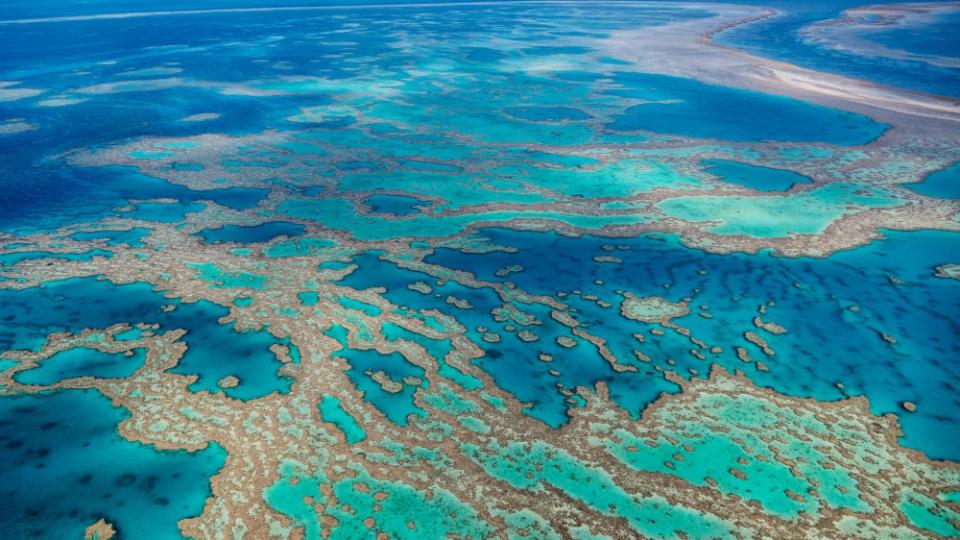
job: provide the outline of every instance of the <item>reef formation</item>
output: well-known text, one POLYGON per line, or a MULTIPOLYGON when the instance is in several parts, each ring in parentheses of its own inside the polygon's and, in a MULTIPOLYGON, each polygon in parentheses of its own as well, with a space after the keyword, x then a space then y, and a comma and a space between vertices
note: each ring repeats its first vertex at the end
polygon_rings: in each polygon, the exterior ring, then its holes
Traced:
POLYGON ((714 43, 720 32, 778 15, 765 7, 714 4, 517 2, 463 5, 236 9, 8 19, 0 27, 28 44, 35 29, 62 29, 85 46, 73 57, 38 67, 43 51, 4 64, 0 103, 12 115, 0 127, 6 177, 0 243, 0 417, 4 423, 4 530, 20 537, 153 538, 552 538, 955 537, 960 535, 960 403, 958 399, 960 206, 949 178, 960 156, 957 101, 787 64, 714 43), (121 53, 91 38, 115 30, 137 45, 121 53))

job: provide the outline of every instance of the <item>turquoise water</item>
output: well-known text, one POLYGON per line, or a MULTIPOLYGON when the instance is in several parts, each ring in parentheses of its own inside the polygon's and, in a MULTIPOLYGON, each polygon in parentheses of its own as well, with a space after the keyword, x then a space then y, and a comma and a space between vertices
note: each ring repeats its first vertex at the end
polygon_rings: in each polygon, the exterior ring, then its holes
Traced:
POLYGON ((241 271, 234 271, 224 270, 214 263, 188 263, 189 267, 197 271, 197 277, 202 280, 210 283, 209 288, 214 289, 243 289, 247 288, 251 289, 262 290, 266 288, 265 284, 268 278, 264 275, 241 271))
POLYGON ((878 189, 862 188, 855 184, 845 183, 836 183, 812 190, 792 194, 786 197, 755 197, 735 195, 708 198, 698 197, 678 197, 661 202, 657 206, 669 215, 693 222, 719 223, 706 227, 708 231, 723 235, 742 235, 764 238, 786 237, 801 234, 816 234, 824 232, 829 225, 837 219, 860 210, 897 206, 902 203, 890 194, 878 189))
POLYGON ((266 257, 273 257, 277 258, 310 255, 325 252, 337 245, 336 241, 324 238, 296 238, 289 240, 276 242, 264 251, 266 257))
POLYGON ((319 301, 319 293, 312 291, 305 291, 298 294, 298 298, 301 304, 308 307, 316 305, 319 301))
POLYGON ((337 399, 330 396, 324 396, 319 405, 320 412, 324 420, 336 424, 343 431, 346 441, 351 444, 359 442, 366 438, 366 433, 356 420, 345 411, 340 403, 337 399))
POLYGON ((421 346, 434 358, 438 360, 438 374, 469 390, 474 390, 483 387, 483 382, 471 375, 465 374, 462 370, 450 365, 446 359, 453 349, 453 345, 450 340, 442 339, 430 339, 392 323, 385 323, 382 328, 382 332, 385 338, 391 342, 405 341, 415 343, 421 346))
POLYGON ((400 195, 371 195, 364 200, 373 212, 391 214, 399 216, 403 216, 419 212, 419 207, 427 203, 426 201, 412 197, 400 195))
POLYGON ((302 527, 307 538, 319 538, 321 527, 319 520, 309 504, 304 504, 306 500, 322 503, 326 498, 320 490, 320 486, 326 479, 321 475, 315 478, 306 474, 304 465, 291 461, 283 463, 280 467, 280 477, 277 482, 264 492, 263 497, 271 507, 288 516, 298 525, 302 527))
POLYGON ((259 398, 274 392, 289 392, 292 380, 277 373, 282 364, 269 349, 278 341, 266 332, 252 332, 240 333, 237 346, 223 347, 223 340, 236 338, 226 336, 217 331, 212 338, 211 348, 217 348, 202 354, 195 353, 185 356, 171 372, 186 374, 197 374, 201 377, 188 388, 195 392, 203 391, 220 392, 237 399, 246 400, 259 398), (236 376, 239 380, 239 384, 233 388, 221 389, 217 382, 227 376, 236 376))
POLYGON ((567 107, 539 107, 532 106, 528 107, 513 107, 505 110, 510 115, 525 120, 535 122, 551 122, 580 121, 589 119, 591 116, 583 111, 578 109, 567 107))

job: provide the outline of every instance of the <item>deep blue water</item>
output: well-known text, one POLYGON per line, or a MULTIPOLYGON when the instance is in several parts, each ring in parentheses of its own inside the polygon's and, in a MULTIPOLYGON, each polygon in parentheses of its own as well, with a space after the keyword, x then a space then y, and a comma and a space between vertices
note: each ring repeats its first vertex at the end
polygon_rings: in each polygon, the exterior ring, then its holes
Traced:
POLYGON ((719 176, 723 181, 736 184, 762 192, 781 191, 786 191, 792 188, 796 183, 811 183, 810 179, 792 171, 758 166, 734 161, 722 160, 704 160, 702 164, 707 172, 719 176))
POLYGON ((610 123, 607 128, 618 131, 644 130, 697 138, 712 138, 736 141, 798 141, 850 145, 866 144, 883 134, 887 127, 864 116, 810 104, 795 99, 707 84, 691 79, 640 73, 621 73, 614 77, 617 88, 607 92, 616 95, 653 101, 679 99, 680 103, 643 103, 629 108, 610 123))
POLYGON ((0 267, 7 266, 12 266, 28 260, 50 259, 76 261, 88 261, 97 256, 106 257, 112 257, 112 252, 100 249, 92 249, 94 250, 76 253, 57 253, 45 251, 22 251, 0 254, 0 267))
POLYGON ((93 278, 78 278, 46 283, 42 286, 19 290, 0 290, 0 304, 6 308, 0 318, 0 350, 39 349, 49 333, 61 331, 78 332, 85 328, 104 328, 117 323, 159 323, 162 331, 181 328, 189 331, 183 339, 190 348, 172 372, 199 375, 198 381, 191 386, 192 390, 220 391, 216 382, 228 375, 235 375, 241 380, 239 385, 224 392, 239 399, 250 399, 278 391, 288 391, 291 381, 276 374, 281 363, 268 348, 279 341, 265 331, 237 333, 230 325, 221 325, 216 322, 228 313, 227 309, 207 301, 184 303, 165 297, 146 284, 116 285, 110 282, 93 278), (177 305, 175 310, 165 313, 160 307, 169 304, 177 305))
POLYGON ((167 223, 178 223, 183 221, 188 214, 200 212, 206 208, 206 205, 202 203, 189 203, 175 202, 171 203, 163 202, 145 202, 134 204, 132 210, 128 213, 124 214, 124 217, 152 222, 167 223))
POLYGON ((0 161, 0 171, 10 167, 11 176, 4 178, 0 192, 0 231, 27 233, 51 231, 65 225, 91 222, 116 214, 116 209, 127 206, 130 199, 141 200, 168 198, 180 201, 180 205, 145 203, 135 205, 142 209, 128 214, 147 221, 181 221, 185 213, 202 210, 204 206, 196 201, 209 200, 230 208, 241 210, 253 207, 268 194, 268 190, 234 187, 196 191, 124 168, 36 167, 30 164, 21 163, 16 151, 0 141, 0 150, 4 151, 5 158, 0 161), (61 189, 65 184, 70 189, 61 189))
POLYGON ((423 381, 422 386, 427 385, 423 369, 409 362, 399 353, 384 355, 374 350, 363 350, 351 349, 346 346, 346 333, 343 327, 335 326, 326 333, 340 341, 344 348, 333 355, 345 359, 351 367, 345 372, 357 389, 364 393, 364 399, 372 404, 390 420, 398 425, 407 426, 409 415, 419 415, 426 416, 426 413, 415 404, 414 399, 415 386, 404 384, 399 392, 388 392, 371 376, 374 372, 383 371, 395 382, 402 383, 403 377, 415 377, 423 381))
MULTIPOLYGON (((435 309, 458 320, 466 327, 468 336, 486 351, 486 355, 476 361, 477 365, 493 377, 498 386, 515 395, 520 401, 533 404, 526 413, 554 427, 558 427, 567 421, 565 397, 556 391, 557 383, 568 389, 603 381, 611 385, 612 396, 628 410, 636 413, 663 391, 676 389, 675 385, 666 381, 650 366, 638 366, 638 372, 616 374, 609 365, 585 343, 567 351, 555 343, 557 335, 570 335, 550 320, 549 310, 542 307, 521 306, 541 320, 552 324, 530 327, 540 338, 535 344, 526 344, 514 333, 504 329, 510 322, 495 322, 490 316, 491 311, 504 303, 490 289, 471 289, 450 281, 441 286, 436 285, 431 277, 425 274, 399 268, 369 252, 353 259, 360 267, 340 282, 352 288, 386 287, 385 295, 391 302, 416 309, 435 309), (432 283, 434 291, 427 295, 408 289, 407 285, 420 280, 432 283), (477 327, 485 327, 501 335, 500 343, 486 343, 477 327), (445 302, 449 295, 469 301, 473 308, 464 311, 445 302), (555 356, 551 365, 540 362, 536 356, 541 352, 555 356), (561 374, 555 377, 546 373, 548 368, 556 368, 561 374)), ((549 270, 555 275, 576 275, 580 267, 557 266, 549 270)), ((558 255, 552 254, 552 263, 556 264, 558 255)), ((491 268, 491 274, 501 267, 491 268)), ((555 247, 544 244, 544 249, 555 247)))
POLYGON ((103 517, 114 524, 123 538, 180 538, 177 521, 200 514, 206 498, 210 495, 209 478, 221 468, 226 458, 226 451, 213 444, 199 452, 165 451, 122 439, 115 429, 129 414, 112 406, 109 399, 92 390, 78 391, 74 390, 48 395, 8 397, 0 400, 0 500, 3 507, 3 536, 10 538, 82 538, 86 527, 103 517))
POLYGON ((940 171, 935 172, 929 175, 922 181, 916 184, 907 185, 909 188, 917 192, 930 197, 949 199, 956 199, 960 198, 960 162, 940 171))
POLYGON ((142 349, 135 349, 130 357, 122 353, 106 353, 93 349, 79 347, 57 353, 44 361, 38 367, 16 373, 14 380, 22 384, 35 385, 52 385, 67 379, 87 376, 101 378, 127 378, 142 366, 146 358, 146 351, 142 349))
MULTIPOLYGON (((674 301, 692 295, 691 308, 706 304, 714 317, 706 320, 693 313, 674 322, 690 328, 694 335, 726 350, 714 360, 730 369, 744 369, 753 380, 787 394, 834 400, 849 395, 867 395, 875 413, 898 412, 906 434, 904 443, 935 457, 957 459, 960 436, 960 396, 954 384, 960 374, 960 367, 950 360, 960 353, 960 282, 931 278, 934 266, 948 262, 960 251, 960 234, 940 232, 888 232, 889 239, 823 259, 788 259, 769 256, 711 255, 679 247, 675 241, 648 238, 607 240, 589 237, 573 239, 552 234, 514 232, 495 228, 484 233, 497 243, 520 248, 518 253, 469 254, 441 248, 428 261, 470 271, 485 280, 509 280, 525 291, 547 294, 578 289, 612 303, 618 298, 611 291, 622 289, 642 296, 659 295, 674 301), (789 333, 777 336, 765 335, 777 354, 772 360, 736 337, 754 329, 751 322, 760 304, 775 300, 764 319, 784 323, 789 333), (770 364, 770 372, 757 371, 734 357, 732 345, 746 345, 754 358, 770 364), (615 251, 623 265, 595 264, 591 257, 607 253, 600 246, 613 243, 631 246, 629 251, 615 251), (522 264, 526 270, 500 279, 495 271, 512 264, 522 264), (915 414, 901 413, 900 401, 919 403, 915 414), (892 346, 880 338, 881 331, 896 337, 898 343, 892 346), (890 275, 905 282, 900 286, 891 282, 890 275), (843 382, 846 392, 838 391, 836 382, 843 382), (602 278, 602 287, 591 283, 602 278), (859 305, 859 313, 847 309, 859 305)), ((624 319, 613 309, 603 309, 590 302, 572 301, 580 311, 577 318, 609 340, 607 344, 625 364, 636 347, 631 336, 645 325, 624 319)), ((687 368, 706 369, 705 363, 690 356, 687 339, 669 335, 659 339, 649 336, 642 350, 655 359, 674 358, 676 372, 685 373, 687 368)), ((524 385, 553 380, 528 348, 525 354, 510 355, 513 372, 502 376, 520 379, 534 377, 524 385), (518 377, 519 363, 534 367, 518 377)), ((625 405, 636 414, 650 392, 622 392, 613 384, 614 397, 636 400, 625 405)), ((577 361, 584 361, 584 343, 572 350, 577 361)), ((652 380, 644 383, 665 389, 673 386, 652 380)))
POLYGON ((224 242, 249 243, 262 243, 280 236, 294 237, 302 235, 305 231, 305 226, 298 224, 281 221, 273 221, 254 226, 248 226, 228 225, 218 228, 202 230, 199 234, 208 243, 224 242))
POLYGON ((130 247, 144 247, 143 238, 150 234, 151 229, 144 227, 135 227, 128 230, 102 230, 86 232, 80 232, 69 235, 72 240, 83 241, 106 240, 106 245, 111 246, 123 245, 124 244, 130 247))
POLYGON ((933 24, 926 24, 914 26, 902 26, 884 29, 866 35, 868 39, 892 48, 905 50, 914 54, 930 56, 943 56, 955 58, 960 57, 960 13, 955 12, 939 15, 933 24))

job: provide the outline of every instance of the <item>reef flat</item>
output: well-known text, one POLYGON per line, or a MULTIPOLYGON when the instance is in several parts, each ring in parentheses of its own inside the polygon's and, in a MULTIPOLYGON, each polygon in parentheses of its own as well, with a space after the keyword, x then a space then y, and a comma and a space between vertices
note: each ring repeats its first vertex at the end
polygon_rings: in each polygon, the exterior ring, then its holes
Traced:
MULTIPOLYGON (((0 16, 0 168, 0 443, 4 534, 48 538, 908 538, 960 536, 960 327, 959 107, 955 99, 767 58, 719 40, 788 16, 788 8, 730 4, 641 2, 475 2, 462 4, 247 7, 189 10, 76 12, 18 5, 0 16)), ((819 23, 852 29, 876 12, 900 22, 903 6, 860 8, 819 23)), ((808 25, 803 46, 836 49, 827 32, 808 25)), ((927 20, 954 11, 929 5, 920 9, 927 20)), ((884 52, 889 62, 917 60, 884 52)))

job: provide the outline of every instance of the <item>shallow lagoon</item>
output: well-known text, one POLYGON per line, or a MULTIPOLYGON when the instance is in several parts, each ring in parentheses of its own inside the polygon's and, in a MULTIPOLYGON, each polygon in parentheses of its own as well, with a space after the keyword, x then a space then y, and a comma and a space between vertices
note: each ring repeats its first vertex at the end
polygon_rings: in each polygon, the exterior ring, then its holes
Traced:
POLYGON ((506 109, 507 113, 518 118, 529 121, 538 122, 549 122, 582 121, 591 118, 590 115, 578 109, 567 107, 514 107, 506 109))
POLYGON ((837 183, 809 191, 780 196, 751 197, 747 196, 681 197, 666 200, 658 204, 659 208, 669 215, 688 221, 716 223, 705 230, 724 235, 744 235, 763 238, 785 237, 800 234, 815 234, 823 232, 825 228, 842 216, 854 213, 859 210, 895 206, 904 203, 879 189, 865 189, 853 184, 837 183))
POLYGON ((810 183, 810 179, 792 171, 759 166, 740 162, 723 160, 706 160, 702 162, 706 171, 719 177, 723 181, 743 186, 760 192, 781 191, 788 191, 795 185, 799 183, 810 183))
POLYGON ((408 196, 400 195, 384 195, 378 194, 367 197, 364 201, 370 208, 373 212, 390 214, 400 216, 404 216, 416 213, 420 211, 420 207, 428 203, 427 201, 408 196))

